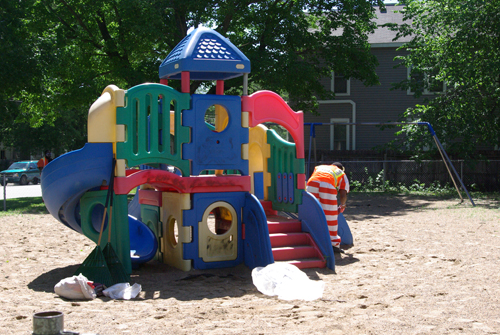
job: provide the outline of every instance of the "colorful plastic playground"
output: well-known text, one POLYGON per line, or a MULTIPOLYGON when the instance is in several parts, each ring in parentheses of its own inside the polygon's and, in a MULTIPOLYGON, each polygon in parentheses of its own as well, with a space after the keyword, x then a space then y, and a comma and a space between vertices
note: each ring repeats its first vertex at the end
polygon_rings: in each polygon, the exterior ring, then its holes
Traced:
MULTIPOLYGON (((128 273, 141 264, 154 259, 182 270, 230 267, 243 263, 252 268, 280 261, 291 263, 301 268, 334 268, 335 262, 325 217, 318 201, 305 190, 304 128, 302 112, 294 112, 278 94, 270 91, 261 91, 247 95, 250 61, 227 39, 211 29, 198 28, 183 39, 160 65, 160 84, 146 83, 124 90, 112 85, 105 88, 102 94, 89 110, 88 123, 88 143, 81 149, 67 153, 55 159, 43 169, 41 180, 43 198, 50 213, 63 224, 97 242, 104 222, 102 238, 108 240, 108 218, 112 220, 111 244, 128 273), (216 81, 216 94, 189 94, 189 85, 192 80, 216 81), (243 76, 243 93, 242 97, 224 95, 224 80, 243 76), (294 143, 282 139, 274 130, 266 128, 265 123, 278 124, 286 128, 294 143), (112 185, 113 206, 109 209, 106 221, 102 220, 108 185, 112 185), (169 80, 181 80, 182 93, 168 85, 169 80), (114 185, 110 179, 114 159, 116 163, 114 185), (129 194, 136 189, 135 197, 129 201, 129 194)), ((347 223, 339 216, 339 233, 345 242, 353 241, 347 223)))

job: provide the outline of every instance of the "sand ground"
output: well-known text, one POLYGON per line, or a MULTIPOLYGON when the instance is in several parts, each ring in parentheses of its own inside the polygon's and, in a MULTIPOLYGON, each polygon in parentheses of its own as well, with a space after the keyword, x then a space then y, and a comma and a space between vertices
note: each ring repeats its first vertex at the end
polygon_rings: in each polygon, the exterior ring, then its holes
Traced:
POLYGON ((467 202, 461 203, 456 199, 441 200, 427 197, 351 194, 345 214, 354 236, 355 246, 336 258, 336 272, 326 269, 305 269, 310 279, 324 281, 326 286, 322 299, 311 301, 285 301, 261 294, 253 285, 250 270, 243 265, 229 269, 181 271, 153 261, 133 273, 131 281, 143 285, 139 298, 128 301, 100 298, 90 301, 71 301, 60 298, 52 290, 59 280, 71 276, 95 245, 85 237, 66 228, 49 215, 0 216, 0 289, 1 293, 0 334, 31 334, 33 313, 55 310, 64 312, 65 330, 83 333, 116 334, 406 334, 500 334, 500 201, 475 199, 476 207, 467 202))

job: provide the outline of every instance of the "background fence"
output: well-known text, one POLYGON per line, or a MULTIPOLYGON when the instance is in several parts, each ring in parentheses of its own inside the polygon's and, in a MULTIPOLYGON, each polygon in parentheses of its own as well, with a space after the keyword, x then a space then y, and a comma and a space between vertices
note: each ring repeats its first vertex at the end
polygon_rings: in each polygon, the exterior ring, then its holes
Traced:
MULTIPOLYGON (((445 165, 442 160, 428 160, 424 161, 402 160, 356 161, 347 161, 343 160, 342 163, 344 165, 351 184, 361 186, 380 185, 402 186, 409 188, 413 185, 418 184, 428 187, 437 183, 442 186, 449 185, 453 187, 453 182, 445 165)), ((491 192, 500 190, 500 160, 486 161, 476 161, 452 160, 453 165, 463 182, 466 188, 470 191, 478 191, 491 192)), ((323 162, 318 162, 309 166, 309 177, 313 171, 315 165, 326 164, 331 164, 332 160, 323 162)), ((455 179, 459 189, 461 184, 455 179)))
MULTIPOLYGON (((386 186, 401 186, 409 189, 417 184, 421 187, 428 187, 437 183, 441 186, 448 185, 453 188, 453 183, 444 162, 440 160, 415 161, 411 160, 387 160, 353 161, 341 160, 354 190, 358 187, 371 187, 375 186, 382 189, 386 186)), ((468 191, 496 192, 500 191, 500 160, 476 161, 452 160, 453 165, 461 178, 468 191)), ((0 207, 0 211, 5 205, 4 199, 31 197, 41 197, 40 185, 28 185, 22 186, 15 184, 8 184, 0 187, 0 198, 3 203, 0 207)), ((310 162, 308 177, 313 172, 314 166, 322 164, 331 164, 332 160, 326 161, 310 162)), ((458 187, 460 183, 456 180, 458 187)))

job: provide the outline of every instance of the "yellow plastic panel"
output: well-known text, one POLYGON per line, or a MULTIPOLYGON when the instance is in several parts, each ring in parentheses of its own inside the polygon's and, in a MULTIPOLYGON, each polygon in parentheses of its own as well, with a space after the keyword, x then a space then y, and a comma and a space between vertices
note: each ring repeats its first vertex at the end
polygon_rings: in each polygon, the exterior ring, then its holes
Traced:
POLYGON ((116 168, 115 173, 116 177, 125 177, 126 175, 126 163, 124 159, 117 159, 116 162, 116 168))
POLYGON ((242 153, 242 159, 247 160, 249 159, 249 145, 247 144, 243 144, 241 145, 242 149, 241 151, 242 153))
POLYGON ((237 246, 238 238, 238 219, 235 209, 228 202, 219 201, 211 204, 205 211, 202 220, 202 221, 198 223, 199 241, 198 239, 199 249, 199 257, 203 259, 204 262, 212 262, 234 260, 237 258, 238 244, 237 246), (224 217, 231 217, 231 226, 224 234, 215 234, 210 230, 208 220, 209 215, 216 207, 221 207, 223 208, 222 212, 228 212, 224 217))
POLYGON ((170 133, 171 135, 175 135, 175 111, 170 111, 170 133))
POLYGON ((220 105, 215 105, 215 131, 220 132, 224 130, 227 126, 229 121, 229 117, 227 112, 225 108, 220 105))
POLYGON ((249 112, 242 112, 241 125, 241 126, 245 128, 249 128, 249 112))
POLYGON ((161 220, 163 223, 163 232, 161 249, 163 253, 163 262, 184 271, 189 271, 191 268, 191 260, 187 260, 183 259, 183 243, 190 243, 192 238, 191 235, 191 227, 183 227, 183 210, 191 209, 190 194, 184 193, 162 192, 162 205, 161 220))
POLYGON ((248 149, 249 171, 251 178, 251 191, 254 195, 254 172, 264 172, 264 200, 268 200, 268 189, 271 185, 271 175, 268 171, 268 158, 270 158, 270 146, 267 142, 267 128, 263 125, 257 125, 257 126, 249 129, 249 145, 248 149))
POLYGON ((116 125, 116 142, 124 142, 125 140, 126 135, 125 134, 125 125, 116 125))
POLYGON ((114 85, 109 85, 104 90, 98 100, 94 102, 89 110, 88 121, 88 142, 91 143, 116 143, 116 107, 124 107, 124 99, 125 91, 120 89, 114 85))

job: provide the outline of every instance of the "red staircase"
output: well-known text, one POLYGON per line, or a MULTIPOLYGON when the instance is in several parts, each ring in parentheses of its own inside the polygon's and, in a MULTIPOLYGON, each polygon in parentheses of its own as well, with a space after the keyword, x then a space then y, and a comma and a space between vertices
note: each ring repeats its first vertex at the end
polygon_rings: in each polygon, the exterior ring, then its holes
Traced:
POLYGON ((292 219, 274 215, 267 216, 268 223, 268 227, 273 255, 275 262, 284 262, 292 264, 301 269, 306 268, 326 268, 326 262, 321 252, 309 233, 302 232, 300 220, 292 219))

